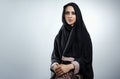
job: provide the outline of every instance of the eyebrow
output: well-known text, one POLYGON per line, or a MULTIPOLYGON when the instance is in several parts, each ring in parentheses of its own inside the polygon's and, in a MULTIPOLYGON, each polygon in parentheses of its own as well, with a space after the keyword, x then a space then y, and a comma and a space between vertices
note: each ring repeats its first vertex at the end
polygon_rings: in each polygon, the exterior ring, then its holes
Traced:
POLYGON ((74 11, 64 11, 67 12, 76 12, 74 11))
POLYGON ((71 12, 71 13, 75 14, 75 11, 65 11, 65 14, 67 14, 71 12))

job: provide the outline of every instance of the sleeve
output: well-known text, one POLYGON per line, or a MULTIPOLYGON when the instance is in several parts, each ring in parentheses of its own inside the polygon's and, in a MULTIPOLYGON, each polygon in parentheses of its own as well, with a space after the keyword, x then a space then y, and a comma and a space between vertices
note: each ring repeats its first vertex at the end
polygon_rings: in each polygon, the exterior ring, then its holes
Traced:
POLYGON ((92 44, 89 34, 85 36, 84 35, 84 39, 82 45, 82 54, 81 58, 76 59, 76 60, 79 64, 80 69, 79 67, 79 73, 84 74, 88 73, 89 72, 90 72, 92 65, 92 44))
POLYGON ((51 72, 52 70, 53 72, 52 67, 54 64, 59 64, 60 62, 60 56, 58 50, 58 45, 57 38, 55 38, 54 42, 54 46, 53 51, 51 57, 51 68, 50 66, 51 72))
POLYGON ((79 73, 80 67, 80 66, 79 62, 75 61, 72 62, 72 63, 74 66, 74 74, 75 74, 79 73))

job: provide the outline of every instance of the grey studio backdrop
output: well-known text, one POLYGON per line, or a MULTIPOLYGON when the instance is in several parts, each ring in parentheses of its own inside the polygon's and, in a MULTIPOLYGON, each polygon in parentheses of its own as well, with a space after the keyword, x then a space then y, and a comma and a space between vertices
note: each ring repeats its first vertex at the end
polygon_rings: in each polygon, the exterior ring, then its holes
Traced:
MULTIPOLYGON (((32 0, 28 1, 29 0, 2 0, 4 1, 0 1, 0 79, 49 79, 50 77, 50 59, 53 48, 53 44, 55 36, 58 32, 62 24, 61 19, 62 12, 62 8, 66 3, 71 2, 70 0, 39 0, 41 1, 37 0, 36 1, 32 0)), ((81 10, 84 21, 89 32, 90 33, 93 44, 93 61, 94 75, 94 79, 120 79, 120 34, 120 14, 120 1, 114 0, 71 0, 74 2, 76 2, 79 6, 81 10)))

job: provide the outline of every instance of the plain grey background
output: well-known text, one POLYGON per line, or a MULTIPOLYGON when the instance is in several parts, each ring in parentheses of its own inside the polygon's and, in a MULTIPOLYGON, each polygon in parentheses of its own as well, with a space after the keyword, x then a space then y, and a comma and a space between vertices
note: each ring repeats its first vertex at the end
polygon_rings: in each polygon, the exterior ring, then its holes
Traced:
POLYGON ((64 0, 39 0, 1 0, 0 3, 0 79, 49 79, 50 75, 50 59, 53 48, 53 44, 55 36, 58 32, 62 24, 61 20, 62 12, 63 5, 64 5, 69 2, 74 2, 78 4, 81 10, 84 21, 89 32, 90 33, 93 44, 93 57, 94 79, 120 79, 120 46, 120 14, 120 1, 118 0, 64 0))

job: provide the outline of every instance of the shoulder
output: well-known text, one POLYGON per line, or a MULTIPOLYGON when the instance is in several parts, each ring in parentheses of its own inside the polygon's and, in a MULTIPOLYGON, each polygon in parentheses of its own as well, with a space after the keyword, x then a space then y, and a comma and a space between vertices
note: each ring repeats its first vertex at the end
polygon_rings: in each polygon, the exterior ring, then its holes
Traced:
POLYGON ((61 38, 62 34, 65 29, 63 25, 62 25, 58 33, 55 38, 56 39, 57 39, 61 38))

